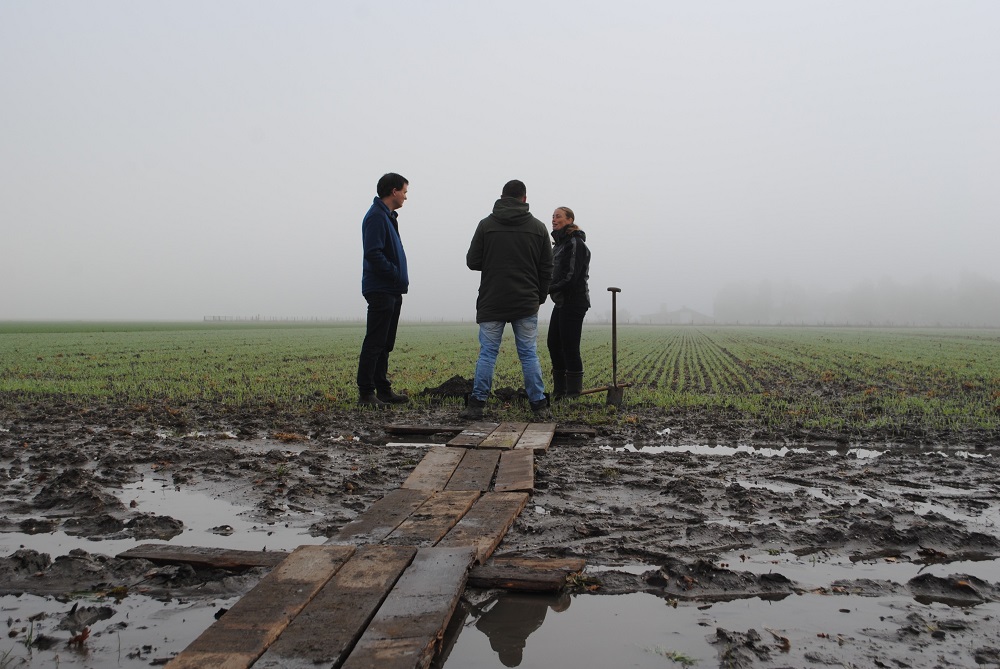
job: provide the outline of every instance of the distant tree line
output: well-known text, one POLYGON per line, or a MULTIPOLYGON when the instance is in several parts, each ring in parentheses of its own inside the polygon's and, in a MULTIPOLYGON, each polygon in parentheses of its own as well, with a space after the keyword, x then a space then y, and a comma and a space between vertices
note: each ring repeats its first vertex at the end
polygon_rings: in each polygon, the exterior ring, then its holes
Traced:
POLYGON ((714 303, 714 318, 718 323, 771 324, 843 324, 885 326, 939 326, 1000 327, 1000 282, 971 273, 963 273, 957 282, 950 285, 929 278, 913 284, 901 284, 887 277, 877 281, 865 280, 844 291, 824 291, 809 289, 787 282, 776 284, 766 280, 756 284, 729 284, 718 293, 714 303))

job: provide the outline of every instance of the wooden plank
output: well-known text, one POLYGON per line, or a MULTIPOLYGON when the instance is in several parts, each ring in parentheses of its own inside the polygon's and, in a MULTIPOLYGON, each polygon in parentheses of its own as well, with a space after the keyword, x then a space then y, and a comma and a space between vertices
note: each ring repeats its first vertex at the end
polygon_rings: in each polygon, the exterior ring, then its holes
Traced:
POLYGON ((417 553, 416 546, 362 546, 302 611, 278 639, 254 665, 254 669, 314 669, 319 666, 332 667, 340 665, 363 633, 387 595, 417 553))
POLYGON ((293 552, 222 616, 184 650, 165 666, 174 669, 241 669, 250 666, 278 637, 291 621, 354 553, 354 546, 303 546, 293 552))
POLYGON ((381 669, 409 669, 428 666, 433 658, 445 629, 464 590, 469 567, 474 559, 474 551, 470 548, 448 548, 426 547, 419 550, 412 564, 403 574, 377 613, 344 665, 343 669, 356 669, 377 667, 381 669))
POLYGON ((496 479, 493 488, 495 492, 516 491, 533 491, 534 479, 534 451, 530 449, 520 449, 501 453, 496 479))
POLYGON ((597 430, 593 428, 568 426, 557 426, 554 433, 556 437, 580 436, 590 438, 597 437, 597 430))
POLYGON ((486 491, 490 488, 501 452, 494 449, 481 450, 468 450, 446 486, 445 490, 469 490, 486 491))
POLYGON ((439 446, 431 449, 417 465, 401 487, 411 489, 436 491, 443 490, 465 454, 465 449, 439 446))
MULTIPOLYGON (((462 426, 442 425, 384 425, 384 429, 388 434, 413 435, 449 434, 456 435, 463 431, 462 426)), ((555 437, 572 436, 597 437, 597 430, 589 427, 575 426, 557 426, 555 430, 555 437)))
POLYGON ((449 446, 454 446, 470 448, 475 448, 491 433, 498 427, 498 423, 478 422, 470 425, 446 444, 449 446))
POLYGON ((555 428, 555 423, 533 423, 528 425, 515 447, 515 448, 546 451, 554 438, 555 428))
POLYGON ((473 568, 469 576, 468 586, 483 588, 502 588, 512 590, 540 592, 547 591, 558 591, 564 588, 568 577, 572 574, 581 572, 585 566, 585 560, 577 558, 551 559, 525 558, 512 558, 496 559, 473 568))
POLYGON ((346 525, 335 535, 324 544, 354 544, 379 543, 433 495, 431 491, 400 488, 388 493, 355 519, 346 525))
POLYGON ((116 558, 127 559, 145 559, 158 564, 189 564, 202 567, 219 568, 233 570, 243 570, 255 567, 275 567, 290 555, 285 551, 253 551, 199 547, 190 547, 165 544, 141 544, 118 554, 116 558))
POLYGON ((476 550, 476 560, 483 563, 495 550, 529 499, 529 493, 503 492, 485 493, 476 504, 437 545, 444 547, 474 546, 476 550))
POLYGON ((521 423, 503 422, 479 444, 478 448, 486 448, 509 449, 513 448, 529 423, 521 423))
POLYGON ((396 545, 403 545, 430 546, 436 544, 468 511, 479 497, 479 491, 441 491, 433 494, 420 508, 416 510, 382 541, 396 545))
POLYGON ((464 429, 460 426, 446 425, 435 425, 423 424, 419 425, 407 424, 387 424, 382 427, 388 434, 411 435, 419 436, 423 435, 446 434, 458 434, 464 429))

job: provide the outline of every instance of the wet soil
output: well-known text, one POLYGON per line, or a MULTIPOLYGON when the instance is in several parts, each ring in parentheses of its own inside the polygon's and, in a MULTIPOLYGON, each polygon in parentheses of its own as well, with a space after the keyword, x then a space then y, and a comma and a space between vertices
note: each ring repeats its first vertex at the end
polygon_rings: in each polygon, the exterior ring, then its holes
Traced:
MULTIPOLYGON (((942 434, 930 445, 925 434, 864 443, 791 431, 754 439, 743 423, 726 417, 626 406, 611 414, 597 399, 578 401, 571 413, 556 408, 556 417, 594 413, 597 437, 560 437, 547 452, 536 455, 536 492, 498 550, 498 554, 586 558, 589 570, 573 585, 578 592, 602 595, 649 592, 675 608, 738 600, 769 601, 812 595, 892 600, 879 627, 859 628, 832 641, 817 621, 815 638, 790 640, 778 631, 751 624, 742 629, 708 628, 720 667, 843 666, 872 667, 1000 666, 1000 574, 1000 474, 995 443, 988 438, 942 434), (900 599, 934 606, 906 613, 897 609, 900 599), (810 572, 800 567, 807 563, 834 566, 810 572)), ((67 608, 30 641, 65 647, 107 615, 125 595, 173 601, 235 597, 248 591, 265 572, 262 568, 239 572, 156 565, 102 551, 102 542, 162 540, 183 544, 184 521, 131 504, 113 492, 155 474, 177 488, 231 496, 264 524, 297 510, 296 523, 318 544, 403 481, 425 452, 385 432, 386 423, 461 426, 455 400, 427 408, 301 412, 266 406, 234 412, 210 405, 119 407, 48 401, 21 402, 0 411, 0 533, 19 537, 19 548, 0 556, 0 595, 25 594, 61 597, 67 608), (31 538, 55 532, 89 539, 93 548, 52 555, 32 546, 31 538), (70 593, 98 593, 106 599, 69 609, 70 593)), ((31 610, 8 612, 9 639, 25 643, 31 610)), ((492 594, 469 591, 470 607, 492 594)), ((444 443, 450 434, 421 438, 422 443, 444 443)), ((160 654, 179 652, 190 639, 160 654)), ((88 666, 103 666, 92 654, 88 666)))

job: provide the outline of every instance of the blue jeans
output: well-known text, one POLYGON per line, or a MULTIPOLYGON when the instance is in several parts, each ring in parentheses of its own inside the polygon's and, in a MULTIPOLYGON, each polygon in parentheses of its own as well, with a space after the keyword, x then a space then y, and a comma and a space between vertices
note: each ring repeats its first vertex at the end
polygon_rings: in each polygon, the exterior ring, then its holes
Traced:
MULTIPOLYGON (((537 314, 511 322, 514 334, 518 356, 522 366, 525 388, 531 402, 537 402, 545 398, 541 368, 536 349, 538 318, 537 314)), ((484 401, 488 398, 491 391, 495 367, 506 322, 498 321, 480 322, 479 336, 480 350, 476 366, 472 396, 479 400, 484 401)))

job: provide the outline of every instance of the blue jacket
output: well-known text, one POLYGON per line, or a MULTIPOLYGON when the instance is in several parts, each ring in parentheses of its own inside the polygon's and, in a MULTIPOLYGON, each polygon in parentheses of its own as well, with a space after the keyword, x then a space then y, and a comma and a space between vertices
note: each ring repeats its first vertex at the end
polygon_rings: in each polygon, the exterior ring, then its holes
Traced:
POLYGON ((408 277, 406 257, 398 231, 397 215, 386 206, 379 197, 375 197, 372 205, 365 216, 362 225, 363 258, 362 295, 377 292, 403 294, 408 292, 408 277))

